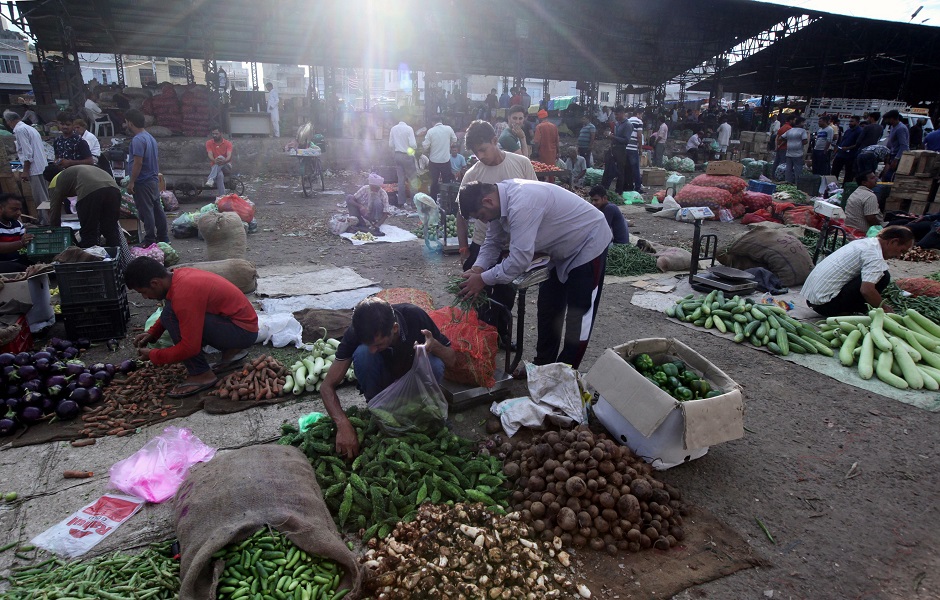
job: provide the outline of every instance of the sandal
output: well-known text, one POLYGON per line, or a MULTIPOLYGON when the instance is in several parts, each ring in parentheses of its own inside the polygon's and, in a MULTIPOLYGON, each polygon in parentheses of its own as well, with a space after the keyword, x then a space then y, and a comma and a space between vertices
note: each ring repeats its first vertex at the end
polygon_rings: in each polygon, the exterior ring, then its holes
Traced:
POLYGON ((175 399, 187 398, 198 394, 204 391, 214 388, 219 381, 217 377, 215 380, 209 383, 199 383, 195 382, 183 383, 176 385, 171 392, 167 394, 167 397, 175 399), (184 389, 188 391, 179 391, 184 389))
POLYGON ((237 353, 230 359, 226 361, 221 361, 209 365, 210 369, 218 374, 230 371, 238 368, 248 355, 248 350, 246 349, 237 353))

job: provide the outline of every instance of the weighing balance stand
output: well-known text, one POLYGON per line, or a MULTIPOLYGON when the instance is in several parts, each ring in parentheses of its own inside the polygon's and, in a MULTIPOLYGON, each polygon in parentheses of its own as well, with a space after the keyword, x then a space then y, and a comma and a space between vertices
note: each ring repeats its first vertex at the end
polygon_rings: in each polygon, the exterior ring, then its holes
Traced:
POLYGON ((832 219, 844 218, 845 216, 843 209, 835 204, 822 200, 817 200, 814 205, 814 212, 824 217, 824 223, 820 231, 813 256, 813 264, 816 264, 819 256, 823 249, 827 250, 829 255, 836 250, 836 245, 841 238, 842 245, 847 244, 848 238, 846 230, 842 227, 831 223, 832 219))
POLYGON ((447 255, 459 254, 459 242, 448 244, 447 223, 447 216, 452 215, 459 216, 457 200, 460 184, 455 182, 453 183, 441 183, 436 200, 441 209, 442 233, 442 252, 447 255))
MULTIPOLYGON (((495 384, 492 388, 470 386, 445 380, 441 386, 452 410, 459 412, 481 404, 501 401, 509 395, 509 387, 514 380, 512 375, 522 360, 524 344, 526 292, 528 288, 548 280, 549 271, 545 265, 526 272, 515 279, 511 284, 517 295, 516 339, 514 349, 511 339, 503 339, 504 353, 504 370, 497 368, 494 374, 495 384)), ((513 319, 510 308, 490 299, 491 305, 503 311, 508 323, 509 337, 512 335, 513 319)))
POLYGON ((690 285, 694 290, 705 293, 718 289, 730 295, 748 295, 756 289, 756 282, 744 280, 732 280, 720 277, 711 272, 698 273, 699 264, 701 260, 711 260, 710 269, 715 269, 715 263, 717 256, 717 234, 701 234, 701 225, 703 220, 715 215, 708 207, 693 207, 680 210, 677 220, 692 219, 694 226, 692 257, 689 278, 690 285))

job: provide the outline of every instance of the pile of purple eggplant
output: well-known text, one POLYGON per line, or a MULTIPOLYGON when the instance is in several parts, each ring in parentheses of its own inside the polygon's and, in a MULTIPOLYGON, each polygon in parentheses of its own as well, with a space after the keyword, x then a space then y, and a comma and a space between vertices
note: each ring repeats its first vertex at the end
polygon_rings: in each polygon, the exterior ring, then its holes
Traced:
POLYGON ((97 363, 87 366, 77 357, 92 344, 87 340, 81 339, 74 342, 53 337, 48 346, 37 352, 0 353, 0 389, 7 413, 0 420, 0 436, 12 434, 20 425, 29 425, 52 415, 58 420, 71 420, 79 416, 82 407, 99 401, 102 396, 102 388, 108 385, 116 373, 133 371, 137 365, 135 361, 125 361, 118 367, 109 363, 97 363))

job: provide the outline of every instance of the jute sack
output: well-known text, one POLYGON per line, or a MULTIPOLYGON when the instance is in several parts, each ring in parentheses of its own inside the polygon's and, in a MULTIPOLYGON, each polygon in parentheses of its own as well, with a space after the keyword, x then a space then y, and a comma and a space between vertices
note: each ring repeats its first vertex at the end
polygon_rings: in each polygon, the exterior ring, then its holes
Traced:
POLYGON ((213 212, 201 216, 197 222, 199 232, 207 243, 207 258, 211 261, 230 259, 244 259, 247 245, 247 235, 241 219, 236 213, 228 212, 223 213, 213 212))
POLYGON ((225 562, 212 559, 212 554, 233 543, 239 543, 266 526, 279 531, 305 552, 335 561, 345 571, 340 588, 351 588, 348 598, 359 598, 362 574, 355 556, 342 541, 323 498, 313 469, 299 448, 279 445, 260 445, 227 452, 192 468, 174 498, 175 527, 181 549, 180 570, 180 600, 204 600, 217 598, 215 592, 225 562))
POLYGON ((227 259, 222 260, 175 265, 172 269, 181 268, 194 268, 217 274, 231 282, 245 294, 253 292, 257 286, 257 271, 254 263, 243 259, 227 259))
POLYGON ((802 285, 813 268, 812 259, 802 242, 790 231, 769 229, 762 227, 757 227, 737 239, 725 252, 717 257, 718 261, 724 265, 743 270, 758 267, 766 268, 775 274, 784 286, 790 287, 802 285))

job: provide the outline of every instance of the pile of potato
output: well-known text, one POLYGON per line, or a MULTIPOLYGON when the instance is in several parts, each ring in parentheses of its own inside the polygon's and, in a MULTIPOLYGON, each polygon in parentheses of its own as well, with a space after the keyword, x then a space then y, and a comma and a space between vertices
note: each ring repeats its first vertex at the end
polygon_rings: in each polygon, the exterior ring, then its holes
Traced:
POLYGON ((504 474, 517 482, 510 501, 542 539, 550 542, 557 535, 565 546, 581 547, 585 546, 614 555, 619 551, 637 552, 651 547, 666 551, 684 538, 682 514, 686 512, 677 489, 652 478, 649 466, 624 447, 602 434, 594 434, 584 425, 570 431, 549 431, 533 438, 532 442, 520 442, 508 456, 504 466, 504 474))

